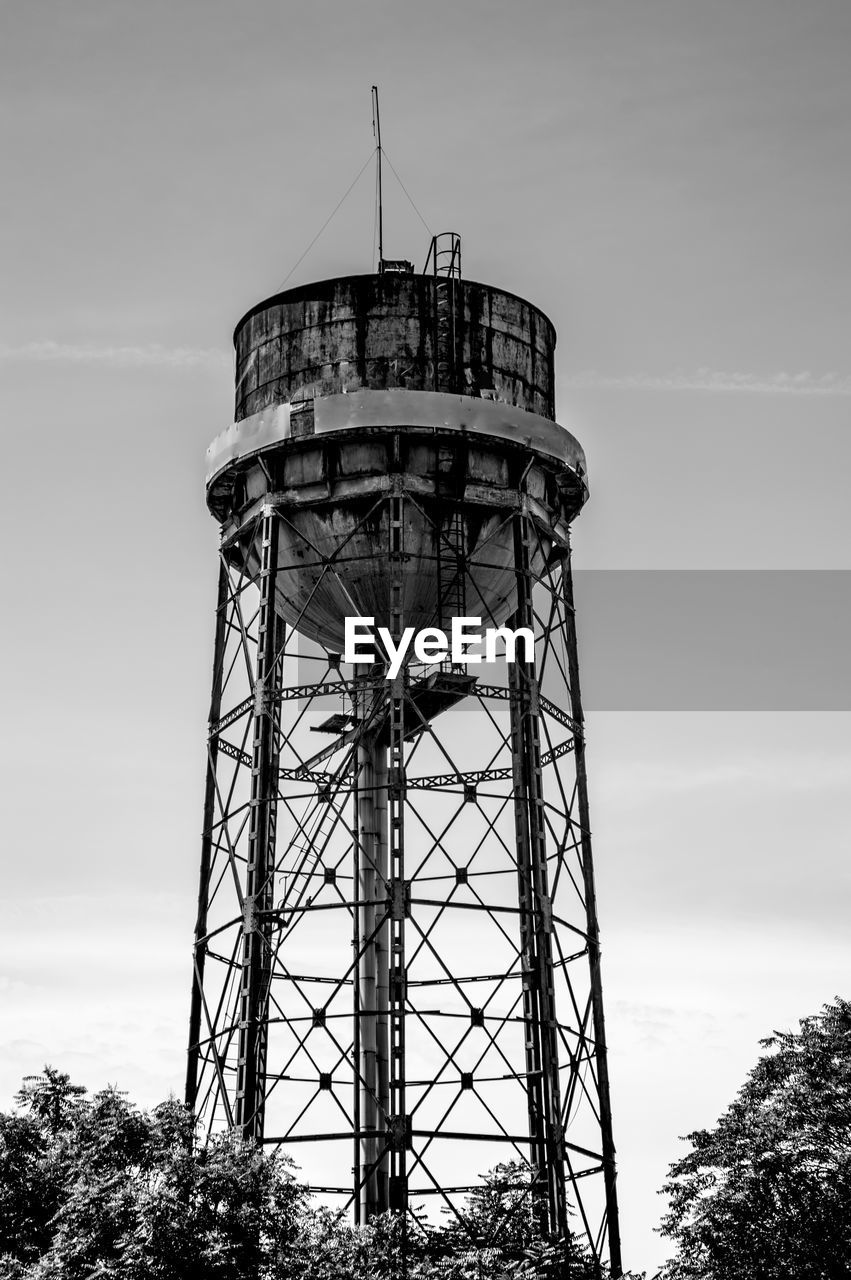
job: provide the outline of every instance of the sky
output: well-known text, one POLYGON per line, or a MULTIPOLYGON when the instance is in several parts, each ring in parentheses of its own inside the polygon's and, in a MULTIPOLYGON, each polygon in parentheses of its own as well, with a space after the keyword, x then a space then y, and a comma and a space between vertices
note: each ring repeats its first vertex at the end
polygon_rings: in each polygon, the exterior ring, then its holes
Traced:
MULTIPOLYGON (((232 419, 230 333, 242 313, 283 285, 371 269, 375 255, 370 85, 380 84, 384 147, 414 204, 385 170, 385 254, 424 262, 430 229, 462 233, 465 275, 529 297, 557 326, 557 414, 586 447, 592 496, 575 529, 576 565, 587 570, 849 570, 851 179, 850 7, 833 0, 631 0, 510 5, 497 0, 205 4, 84 0, 72 6, 35 0, 4 5, 0 66, 0 141, 3 169, 0 353, 5 606, 2 639, 4 895, 0 933, 0 1106, 8 1106, 21 1076, 50 1061, 93 1088, 114 1081, 145 1105, 182 1088, 216 569, 216 529, 203 504, 204 448, 232 419), (304 253, 362 167, 351 193, 308 253, 304 253)), ((625 1261, 652 1269, 665 1255, 657 1192, 686 1132, 715 1121, 757 1057, 759 1039, 849 992, 849 697, 836 649, 813 662, 811 645, 847 625, 848 578, 836 572, 788 662, 820 672, 820 699, 784 697, 755 710, 744 692, 716 701, 590 700, 588 751, 625 1261)), ((795 620, 800 580, 789 578, 789 618, 795 620)), ((594 617, 581 619, 593 670, 594 617)))

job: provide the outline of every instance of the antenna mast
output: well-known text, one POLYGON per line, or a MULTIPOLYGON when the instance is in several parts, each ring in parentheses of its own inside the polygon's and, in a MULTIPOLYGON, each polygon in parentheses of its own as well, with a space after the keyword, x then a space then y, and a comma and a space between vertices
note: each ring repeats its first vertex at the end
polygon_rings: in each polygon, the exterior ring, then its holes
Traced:
POLYGON ((378 86, 372 85, 373 132, 376 139, 377 159, 378 216, 378 267, 379 275, 383 272, 384 261, 383 256, 383 213, 382 190, 382 154, 380 124, 378 86))

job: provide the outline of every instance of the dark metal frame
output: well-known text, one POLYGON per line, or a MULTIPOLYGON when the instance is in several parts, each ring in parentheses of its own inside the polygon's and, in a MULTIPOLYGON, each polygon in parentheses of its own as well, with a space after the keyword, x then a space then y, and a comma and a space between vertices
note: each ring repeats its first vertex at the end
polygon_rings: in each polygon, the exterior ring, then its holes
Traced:
MULTIPOLYGON (((286 628, 274 612, 276 581, 297 566, 280 564, 276 533, 288 512, 274 493, 221 548, 186 1097, 208 1133, 223 1127, 290 1152, 314 1153, 330 1144, 340 1151, 327 1166, 351 1172, 351 1180, 325 1172, 312 1188, 353 1210, 356 1222, 386 1205, 404 1211, 411 1230, 429 1231, 428 1217, 412 1210, 430 1195, 464 1223, 464 1201, 486 1166, 473 1155, 459 1168, 458 1144, 528 1166, 539 1225, 557 1237, 573 1231, 618 1276, 621 1265, 599 947, 569 549, 540 527, 525 495, 504 517, 513 527, 516 589, 513 622, 536 633, 536 662, 510 664, 508 681, 440 685, 441 674, 408 666, 391 682, 381 664, 351 670, 328 650, 297 656, 298 624, 286 628), (374 855, 363 820, 365 786, 386 803, 387 876, 377 904, 359 896, 374 855), (388 1035, 386 1095, 365 1075, 363 1044, 384 1016, 388 1035), (386 1009, 364 988, 365 956, 377 943, 386 953, 386 1009), (328 922, 344 919, 350 959, 330 974, 316 958, 314 937, 336 947, 344 935, 328 922), (447 923, 471 920, 481 936, 482 961, 470 965, 447 923), (308 753, 305 728, 327 712, 336 706, 332 743, 308 753), (476 733, 460 735, 448 710, 462 701, 476 733), (370 749, 386 761, 386 771, 366 773, 370 749), (363 1105, 377 1116, 378 1129, 363 1128, 363 1105)), ((408 503, 431 520, 399 468, 363 520, 389 504, 391 631, 404 627, 405 515, 408 503)), ((489 568, 486 543, 463 566, 466 606, 492 624, 476 581, 489 568)), ((335 561, 305 544, 300 564, 336 574, 335 561)), ((439 536, 456 556, 457 540, 445 515, 439 536)))

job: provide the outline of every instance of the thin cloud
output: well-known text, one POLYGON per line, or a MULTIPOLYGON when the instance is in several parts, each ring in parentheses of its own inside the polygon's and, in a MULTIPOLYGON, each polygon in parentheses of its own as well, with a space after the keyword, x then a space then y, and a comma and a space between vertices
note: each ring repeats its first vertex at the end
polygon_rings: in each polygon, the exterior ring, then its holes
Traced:
POLYGON ((792 374, 784 372, 766 376, 737 372, 724 372, 705 369, 700 369, 694 373, 616 375, 602 374, 594 370, 587 370, 570 375, 561 381, 569 388, 653 391, 694 391, 759 394, 786 394, 812 396, 851 396, 851 376, 832 373, 817 376, 807 371, 792 374))
MULTIPOLYGON (((702 368, 692 373, 634 374, 628 375, 608 374, 593 370, 582 370, 559 380, 567 388, 596 390, 689 391, 760 394, 786 394, 806 396, 851 396, 851 376, 832 373, 818 375, 805 371, 794 374, 783 372, 765 376, 739 372, 724 372, 702 368)), ((232 356, 224 349, 181 346, 169 347, 160 344, 105 346, 44 341, 27 343, 15 346, 0 344, 0 361, 7 363, 59 363, 85 365, 108 365, 127 368, 158 367, 180 369, 232 370, 232 356)))
POLYGON ((158 344, 119 346, 101 346, 86 344, 74 344, 45 341, 28 343, 16 346, 0 345, 0 360, 7 363, 60 363, 82 365, 107 365, 126 368, 141 368, 160 367, 180 369, 208 368, 231 369, 232 358, 220 348, 168 347, 158 344))

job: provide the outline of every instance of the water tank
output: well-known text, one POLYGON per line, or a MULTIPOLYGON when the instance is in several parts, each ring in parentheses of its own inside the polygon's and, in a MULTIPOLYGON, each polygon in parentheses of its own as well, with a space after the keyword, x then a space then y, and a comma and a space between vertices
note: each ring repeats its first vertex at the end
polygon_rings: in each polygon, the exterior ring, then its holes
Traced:
POLYGON ((554 420, 554 328, 543 312, 512 294, 466 279, 388 271, 315 282, 274 296, 252 308, 236 326, 235 422, 208 450, 207 503, 252 573, 258 571, 260 548, 244 533, 270 493, 286 516, 278 541, 277 609, 289 624, 331 650, 342 650, 345 615, 373 616, 379 626, 391 624, 386 566, 391 535, 388 494, 402 476, 407 495, 401 535, 405 564, 403 614, 407 626, 448 626, 448 599, 441 587, 459 564, 465 587, 464 611, 496 626, 506 621, 514 594, 514 553, 510 515, 524 493, 539 535, 532 568, 540 571, 553 539, 564 542, 568 526, 587 496, 584 455, 578 441, 554 420))

